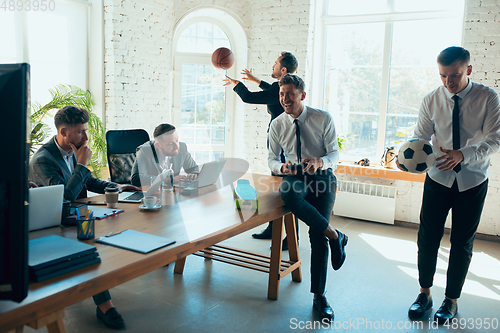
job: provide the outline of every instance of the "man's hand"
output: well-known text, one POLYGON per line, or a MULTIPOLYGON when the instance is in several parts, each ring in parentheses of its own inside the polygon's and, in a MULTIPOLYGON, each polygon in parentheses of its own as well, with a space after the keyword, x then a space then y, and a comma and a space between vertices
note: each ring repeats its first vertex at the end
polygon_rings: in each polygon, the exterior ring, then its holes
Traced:
POLYGON ((75 154, 76 157, 78 161, 78 164, 83 164, 81 165, 87 166, 90 160, 93 153, 92 151, 87 145, 88 140, 85 140, 79 149, 76 148, 73 143, 69 143, 70 146, 75 154))
POLYGON ((446 154, 435 159, 437 160, 435 161, 440 162, 436 166, 439 170, 444 171, 450 171, 464 159, 463 154, 460 150, 450 150, 444 149, 440 146, 440 150, 446 154))
POLYGON ((237 85, 240 81, 232 79, 226 75, 225 74, 226 79, 224 79, 225 83, 224 82, 223 86, 227 86, 231 84, 237 85))
POLYGON ((398 160, 398 156, 396 155, 395 159, 397 168, 402 171, 406 172, 407 171, 403 169, 400 165, 398 160))
POLYGON ((187 174, 182 175, 179 175, 174 177, 174 183, 178 183, 180 180, 185 179, 196 179, 198 178, 198 174, 187 174))
POLYGON ((37 188, 38 186, 33 182, 28 182, 28 187, 31 188, 37 188))
POLYGON ((301 162, 304 163, 308 163, 308 164, 304 169, 304 173, 315 173, 319 168, 323 167, 323 161, 321 158, 317 158, 311 159, 313 158, 306 158, 301 162))
POLYGON ((249 70, 245 68, 245 69, 242 70, 241 74, 244 75, 243 78, 245 80, 251 81, 256 83, 259 85, 261 82, 261 80, 256 77, 252 74, 252 69, 249 70))
POLYGON ((282 165, 281 170, 281 171, 284 175, 291 176, 295 175, 298 173, 295 171, 291 171, 288 167, 292 165, 292 163, 291 161, 287 161, 286 163, 282 165))
POLYGON ((124 191, 141 191, 141 189, 140 188, 130 184, 121 184, 116 187, 118 188, 120 193, 124 191))

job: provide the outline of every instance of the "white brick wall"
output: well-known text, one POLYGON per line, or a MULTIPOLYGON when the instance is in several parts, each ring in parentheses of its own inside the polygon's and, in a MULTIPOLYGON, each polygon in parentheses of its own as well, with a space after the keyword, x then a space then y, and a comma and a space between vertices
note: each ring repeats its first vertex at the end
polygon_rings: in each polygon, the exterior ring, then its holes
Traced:
MULTIPOLYGON (((306 58, 311 57, 309 31, 311 0, 158 0, 104 0, 105 34, 105 89, 106 123, 108 129, 123 128, 145 128, 150 134, 157 124, 171 120, 172 92, 172 43, 175 25, 188 13, 198 8, 214 7, 226 11, 242 23, 248 42, 248 68, 253 68, 256 75, 269 82, 274 82, 270 75, 272 65, 281 51, 286 50, 295 54, 299 62, 298 76, 307 77, 311 75, 306 70, 306 58)), ((500 0, 467 0, 463 44, 471 53, 473 69, 472 79, 500 91, 500 48, 500 0)), ((265 106, 244 105, 243 123, 234 128, 243 128, 243 132, 234 135, 243 135, 243 155, 250 163, 252 172, 268 174, 266 140, 266 130, 270 118, 265 106)), ((500 236, 500 227, 494 218, 500 214, 500 156, 495 155, 492 160, 489 192, 479 232, 500 236)), ((395 219, 417 223, 423 184, 392 181, 399 191, 395 219)), ((386 180, 364 179, 376 183, 387 184, 386 180)), ((255 85, 249 84, 250 89, 257 90, 255 85)))
MULTIPOLYGON (((463 47, 469 50, 471 54, 471 63, 473 70, 471 77, 473 81, 478 82, 491 87, 500 93, 500 0, 468 0, 467 5, 464 30, 463 47)), ((500 155, 497 154, 492 157, 491 161, 489 187, 481 222, 479 226, 478 231, 485 234, 500 235, 500 224, 498 218, 500 214, 500 155)))

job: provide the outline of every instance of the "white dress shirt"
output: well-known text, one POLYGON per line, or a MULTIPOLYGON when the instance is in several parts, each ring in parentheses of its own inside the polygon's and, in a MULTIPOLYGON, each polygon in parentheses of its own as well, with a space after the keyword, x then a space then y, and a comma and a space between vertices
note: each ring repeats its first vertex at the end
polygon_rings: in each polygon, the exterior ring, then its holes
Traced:
POLYGON ((62 156, 62 157, 66 164, 71 174, 72 173, 73 173, 74 168, 73 159, 74 152, 73 151, 67 152, 62 149, 58 143, 56 139, 56 137, 54 137, 54 140, 62 156))
MULTIPOLYGON (((488 178, 490 161, 490 155, 500 151, 500 101, 499 94, 492 89, 481 84, 470 81, 464 90, 458 93, 460 113, 460 150, 465 158, 461 163, 461 170, 458 174, 452 170, 444 172, 436 168, 437 163, 427 172, 430 178, 450 189, 456 178, 459 192, 470 189, 482 183, 488 178)), ((453 95, 443 85, 424 97, 420 108, 417 125, 415 132, 415 137, 430 141, 432 141, 437 157, 444 155, 440 148, 453 150, 453 140, 452 117, 454 104, 453 95)))
MULTIPOLYGON (((297 119, 300 127, 301 147, 301 158, 321 158, 323 162, 322 170, 330 169, 335 170, 339 159, 339 148, 335 129, 333 119, 330 114, 324 111, 304 106, 303 111, 297 119)), ((284 112, 271 122, 269 132, 269 149, 268 164, 271 170, 277 174, 282 174, 281 168, 283 164, 280 159, 281 148, 283 148, 285 157, 287 161, 289 160, 293 163, 299 163, 297 156, 297 144, 294 118, 284 112)))

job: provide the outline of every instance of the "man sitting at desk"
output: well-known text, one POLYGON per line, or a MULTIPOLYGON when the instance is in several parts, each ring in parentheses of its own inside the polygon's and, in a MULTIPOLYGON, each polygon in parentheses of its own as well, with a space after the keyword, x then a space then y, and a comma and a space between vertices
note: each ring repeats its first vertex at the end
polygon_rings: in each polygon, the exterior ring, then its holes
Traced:
MULTIPOLYGON (((71 201, 87 197, 87 189, 94 192, 103 193, 105 188, 113 185, 122 190, 141 190, 131 185, 119 185, 94 178, 87 166, 93 153, 87 146, 88 139, 87 135, 89 115, 87 110, 72 106, 67 106, 60 109, 54 117, 57 135, 41 146, 31 159, 29 165, 29 181, 33 182, 40 186, 46 186, 60 184, 65 184, 64 198, 71 201)), ((107 290, 92 297, 97 307, 96 312, 97 318, 103 322, 107 327, 114 329, 121 329, 125 327, 123 319, 111 302, 111 296, 107 290)))
POLYGON ((169 124, 159 124, 154 131, 154 139, 147 142, 137 148, 137 156, 132 168, 131 183, 136 186, 151 185, 151 179, 156 176, 167 170, 172 170, 174 177, 174 183, 181 177, 179 174, 182 167, 189 177, 196 178, 199 172, 198 166, 187 149, 187 145, 183 142, 179 142, 179 136, 174 126, 169 124))

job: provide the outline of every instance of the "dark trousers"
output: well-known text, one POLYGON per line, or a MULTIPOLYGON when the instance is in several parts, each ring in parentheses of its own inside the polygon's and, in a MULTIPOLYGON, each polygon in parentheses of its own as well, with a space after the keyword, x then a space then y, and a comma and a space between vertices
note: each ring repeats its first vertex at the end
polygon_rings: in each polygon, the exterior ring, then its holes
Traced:
POLYGON ((107 290, 103 292, 93 296, 93 298, 95 305, 99 305, 107 301, 111 300, 110 292, 107 290))
POLYGON ((311 246, 311 292, 317 294, 323 294, 325 290, 328 262, 328 239, 323 233, 328 226, 335 199, 336 191, 336 178, 330 170, 316 173, 311 175, 307 174, 298 176, 285 176, 280 186, 280 195, 285 204, 292 212, 297 217, 309 226, 309 235, 311 246))
POLYGON ((460 297, 461 292, 472 256, 473 245, 488 188, 488 179, 478 186, 459 193, 456 180, 451 188, 439 184, 427 176, 424 185, 423 200, 420 215, 420 225, 418 235, 418 259, 419 283, 422 288, 430 288, 433 284, 433 279, 436 269, 436 265, 439 246, 444 233, 444 226, 449 210, 452 209, 452 223, 450 240, 451 244, 447 275, 447 282, 445 295, 453 300, 460 297))

